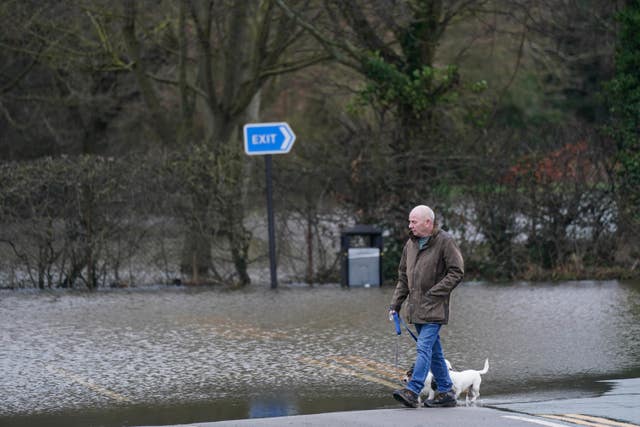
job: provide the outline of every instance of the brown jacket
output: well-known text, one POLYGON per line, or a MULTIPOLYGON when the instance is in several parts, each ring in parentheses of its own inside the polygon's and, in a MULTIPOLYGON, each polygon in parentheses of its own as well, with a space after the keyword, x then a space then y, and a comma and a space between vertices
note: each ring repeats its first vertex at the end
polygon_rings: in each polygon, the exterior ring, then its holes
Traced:
POLYGON ((397 285, 389 308, 398 312, 403 302, 407 300, 405 308, 405 315, 410 323, 432 323, 447 324, 449 316, 450 294, 455 287, 461 282, 464 274, 464 263, 461 253, 452 236, 444 230, 435 229, 426 247, 419 251, 418 238, 410 238, 405 245, 399 266, 399 275, 397 285))

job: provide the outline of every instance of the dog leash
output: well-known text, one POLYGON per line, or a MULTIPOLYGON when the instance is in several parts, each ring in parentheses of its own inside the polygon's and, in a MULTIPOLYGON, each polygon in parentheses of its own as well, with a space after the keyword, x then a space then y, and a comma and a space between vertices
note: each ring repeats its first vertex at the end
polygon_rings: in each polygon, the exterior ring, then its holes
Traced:
POLYGON ((397 371, 398 367, 398 362, 399 344, 399 340, 401 333, 401 329, 399 319, 397 312, 393 312, 390 316, 390 320, 393 319, 395 327, 396 333, 395 354, 395 368, 397 371))
POLYGON ((408 326, 402 319, 398 314, 399 313, 395 312, 393 314, 393 319, 395 324, 396 334, 399 335, 401 334, 401 324, 407 330, 416 343, 418 339, 416 335, 410 330, 408 326))
POLYGON ((409 328, 406 324, 400 317, 397 312, 394 311, 391 317, 392 317, 394 322, 396 334, 395 357, 395 365, 396 371, 398 368, 398 364, 399 342, 399 336, 402 334, 401 325, 404 325, 405 328, 417 343, 417 338, 413 332, 409 328))

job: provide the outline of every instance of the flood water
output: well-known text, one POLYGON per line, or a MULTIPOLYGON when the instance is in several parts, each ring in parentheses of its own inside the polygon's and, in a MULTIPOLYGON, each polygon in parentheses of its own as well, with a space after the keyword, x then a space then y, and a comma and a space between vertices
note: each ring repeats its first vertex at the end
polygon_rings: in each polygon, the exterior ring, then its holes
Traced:
MULTIPOLYGON (((407 332, 397 337, 386 313, 393 288, 359 288, 283 286, 276 290, 256 286, 240 291, 159 287, 125 290, 105 290, 92 293, 61 291, 0 291, 0 425, 86 426, 157 425, 398 406, 390 394, 414 359, 414 344, 407 332)), ((640 283, 596 282, 486 284, 464 283, 454 291, 450 324, 441 331, 445 354, 455 369, 481 369, 486 357, 490 360, 490 371, 483 377, 480 405, 593 396, 606 392, 608 385, 598 380, 640 377, 640 283)))

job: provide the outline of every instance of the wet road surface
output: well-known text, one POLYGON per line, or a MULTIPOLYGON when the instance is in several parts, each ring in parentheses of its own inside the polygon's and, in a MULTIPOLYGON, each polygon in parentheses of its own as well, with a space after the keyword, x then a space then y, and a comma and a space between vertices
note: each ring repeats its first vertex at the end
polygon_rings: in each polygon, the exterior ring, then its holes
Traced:
MULTIPOLYGON (((406 333, 397 338, 385 316, 391 288, 346 289, 330 286, 315 288, 289 286, 274 291, 257 287, 241 291, 202 289, 151 288, 90 293, 48 292, 0 292, 0 321, 3 326, 0 338, 0 425, 154 425, 396 407, 388 392, 399 385, 399 378, 415 357, 412 342, 406 333)), ((480 404, 491 405, 600 396, 612 387, 597 380, 640 377, 640 286, 616 282, 575 282, 560 284, 504 284, 466 283, 454 292, 451 324, 444 328, 442 336, 446 356, 457 369, 480 368, 486 356, 492 365, 482 384, 480 404)))

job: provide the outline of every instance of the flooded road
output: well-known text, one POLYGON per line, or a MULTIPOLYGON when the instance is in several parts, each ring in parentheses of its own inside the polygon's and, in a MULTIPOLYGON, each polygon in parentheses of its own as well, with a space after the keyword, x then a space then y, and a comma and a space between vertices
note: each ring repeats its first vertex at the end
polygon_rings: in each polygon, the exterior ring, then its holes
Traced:
MULTIPOLYGON (((273 290, 256 286, 239 292, 210 289, 158 288, 101 291, 93 293, 70 292, 0 291, 0 425, 156 425, 397 406, 389 394, 414 359, 414 345, 408 333, 397 337, 386 313, 392 289, 289 286, 273 290)), ((490 370, 483 378, 480 401, 485 404, 504 404, 561 398, 579 398, 603 394, 611 386, 598 380, 640 377, 640 283, 597 282, 489 284, 468 282, 459 286, 453 295, 451 322, 441 333, 445 353, 455 369, 481 369, 485 358, 490 359, 490 370)))

